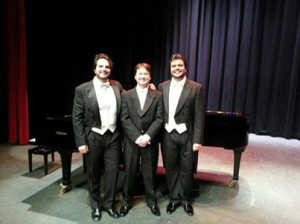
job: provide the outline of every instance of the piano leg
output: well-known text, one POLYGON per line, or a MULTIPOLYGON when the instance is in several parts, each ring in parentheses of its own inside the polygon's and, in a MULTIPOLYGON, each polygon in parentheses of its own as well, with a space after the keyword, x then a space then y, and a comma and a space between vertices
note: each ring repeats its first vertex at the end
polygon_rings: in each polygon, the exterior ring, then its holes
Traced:
POLYGON ((62 181, 60 185, 60 194, 65 193, 71 190, 72 189, 71 182, 71 168, 72 156, 72 152, 67 152, 57 151, 59 152, 61 157, 62 173, 62 181))
POLYGON ((234 153, 234 164, 233 175, 233 179, 229 181, 228 186, 230 187, 234 187, 238 181, 239 179, 239 173, 241 158, 243 151, 244 153, 245 147, 238 147, 240 148, 235 148, 233 149, 234 153))

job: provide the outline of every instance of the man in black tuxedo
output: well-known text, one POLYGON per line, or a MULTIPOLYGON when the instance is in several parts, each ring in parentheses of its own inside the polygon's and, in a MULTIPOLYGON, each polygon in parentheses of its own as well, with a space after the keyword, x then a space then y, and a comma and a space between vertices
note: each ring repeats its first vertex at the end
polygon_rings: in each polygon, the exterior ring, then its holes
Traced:
POLYGON ((193 215, 192 198, 193 174, 197 168, 195 161, 198 155, 197 151, 201 149, 203 140, 204 120, 205 115, 203 93, 203 89, 202 85, 186 78, 187 67, 187 63, 184 57, 179 54, 172 54, 170 61, 170 67, 171 79, 159 84, 158 89, 163 93, 164 111, 164 131, 162 143, 162 149, 163 163, 166 170, 166 177, 169 194, 169 203, 166 210, 167 214, 171 214, 182 204, 186 213, 191 216, 193 215))
POLYGON ((162 94, 158 91, 149 88, 149 84, 151 79, 151 66, 146 63, 140 63, 135 66, 135 79, 137 83, 136 87, 122 94, 121 120, 124 133, 124 150, 125 172, 125 181, 123 191, 123 199, 120 211, 120 216, 126 216, 133 205, 133 201, 136 178, 136 175, 140 167, 144 182, 147 205, 153 214, 160 217, 160 211, 157 205, 157 200, 155 192, 155 178, 158 159, 158 135, 160 132, 163 122, 163 109, 162 94))
POLYGON ((119 213, 114 209, 115 194, 121 151, 120 133, 118 121, 121 107, 121 93, 123 89, 120 83, 109 78, 113 67, 113 63, 110 57, 105 54, 101 53, 94 56, 94 69, 95 77, 90 81, 82 84, 75 88, 75 93, 72 113, 75 142, 80 153, 84 154, 85 158, 88 183, 88 189, 91 207, 92 207, 92 219, 100 222, 102 210, 106 211, 112 218, 119 218, 119 213), (100 193, 100 184, 102 180, 104 184, 104 190, 100 193), (103 179, 101 176, 104 170, 103 179))

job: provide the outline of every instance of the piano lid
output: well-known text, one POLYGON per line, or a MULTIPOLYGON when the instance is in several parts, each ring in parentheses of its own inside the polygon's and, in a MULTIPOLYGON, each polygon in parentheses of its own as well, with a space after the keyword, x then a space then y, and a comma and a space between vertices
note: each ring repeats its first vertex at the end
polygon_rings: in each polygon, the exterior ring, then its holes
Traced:
POLYGON ((217 111, 208 111, 210 110, 206 111, 206 114, 210 115, 214 115, 229 116, 241 116, 246 117, 246 114, 244 114, 240 112, 233 112, 217 111))
POLYGON ((238 112, 211 111, 206 111, 204 133, 204 141, 203 145, 208 146, 222 147, 226 149, 234 149, 248 146, 248 137, 249 125, 247 117, 243 114, 238 112))
MULTIPOLYGON (((222 147, 226 149, 234 149, 242 147, 246 147, 248 143, 248 134, 249 126, 247 117, 243 114, 238 112, 206 111, 204 133, 204 140, 203 145, 208 146, 222 147)), ((66 116, 48 117, 46 118, 40 127, 39 133, 36 137, 36 143, 42 146, 54 148, 58 150, 68 150, 72 151, 76 149, 71 115, 64 115, 66 116)))
POLYGON ((40 126, 40 128, 39 132, 36 137, 36 143, 41 146, 52 148, 59 150, 67 150, 71 151, 75 150, 76 146, 75 145, 73 127, 72 122, 72 118, 69 114, 64 116, 48 117, 44 120, 40 126))

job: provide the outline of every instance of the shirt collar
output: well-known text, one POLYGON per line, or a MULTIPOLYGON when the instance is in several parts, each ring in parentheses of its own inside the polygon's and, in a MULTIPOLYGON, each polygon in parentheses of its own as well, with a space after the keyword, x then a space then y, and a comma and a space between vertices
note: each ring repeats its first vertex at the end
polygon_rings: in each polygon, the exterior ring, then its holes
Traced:
POLYGON ((148 87, 144 88, 142 88, 142 87, 137 85, 136 87, 137 91, 137 92, 142 93, 147 93, 148 91, 148 87))
POLYGON ((106 87, 110 86, 110 83, 108 79, 107 82, 103 83, 103 82, 99 80, 99 77, 98 79, 95 75, 93 80, 94 86, 102 87, 106 87))
POLYGON ((183 87, 186 81, 186 75, 182 80, 178 81, 173 78, 172 78, 171 82, 171 86, 182 86, 183 87))

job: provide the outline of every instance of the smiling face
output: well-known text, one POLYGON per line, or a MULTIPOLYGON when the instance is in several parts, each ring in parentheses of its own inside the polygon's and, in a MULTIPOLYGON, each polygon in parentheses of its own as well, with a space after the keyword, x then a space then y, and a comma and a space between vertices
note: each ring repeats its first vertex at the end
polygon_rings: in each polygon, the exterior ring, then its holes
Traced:
POLYGON ((151 70, 150 66, 144 63, 137 65, 135 71, 135 79, 138 85, 142 87, 148 87, 149 84, 151 79, 151 70))
POLYGON ((174 79, 178 80, 178 81, 183 79, 185 75, 187 70, 186 71, 186 67, 184 61, 181 59, 174 59, 176 60, 172 60, 170 64, 170 72, 172 76, 174 79))
POLYGON ((95 75, 100 79, 105 82, 109 77, 111 73, 111 67, 109 61, 103 58, 99 58, 101 59, 98 59, 94 70, 95 75))

